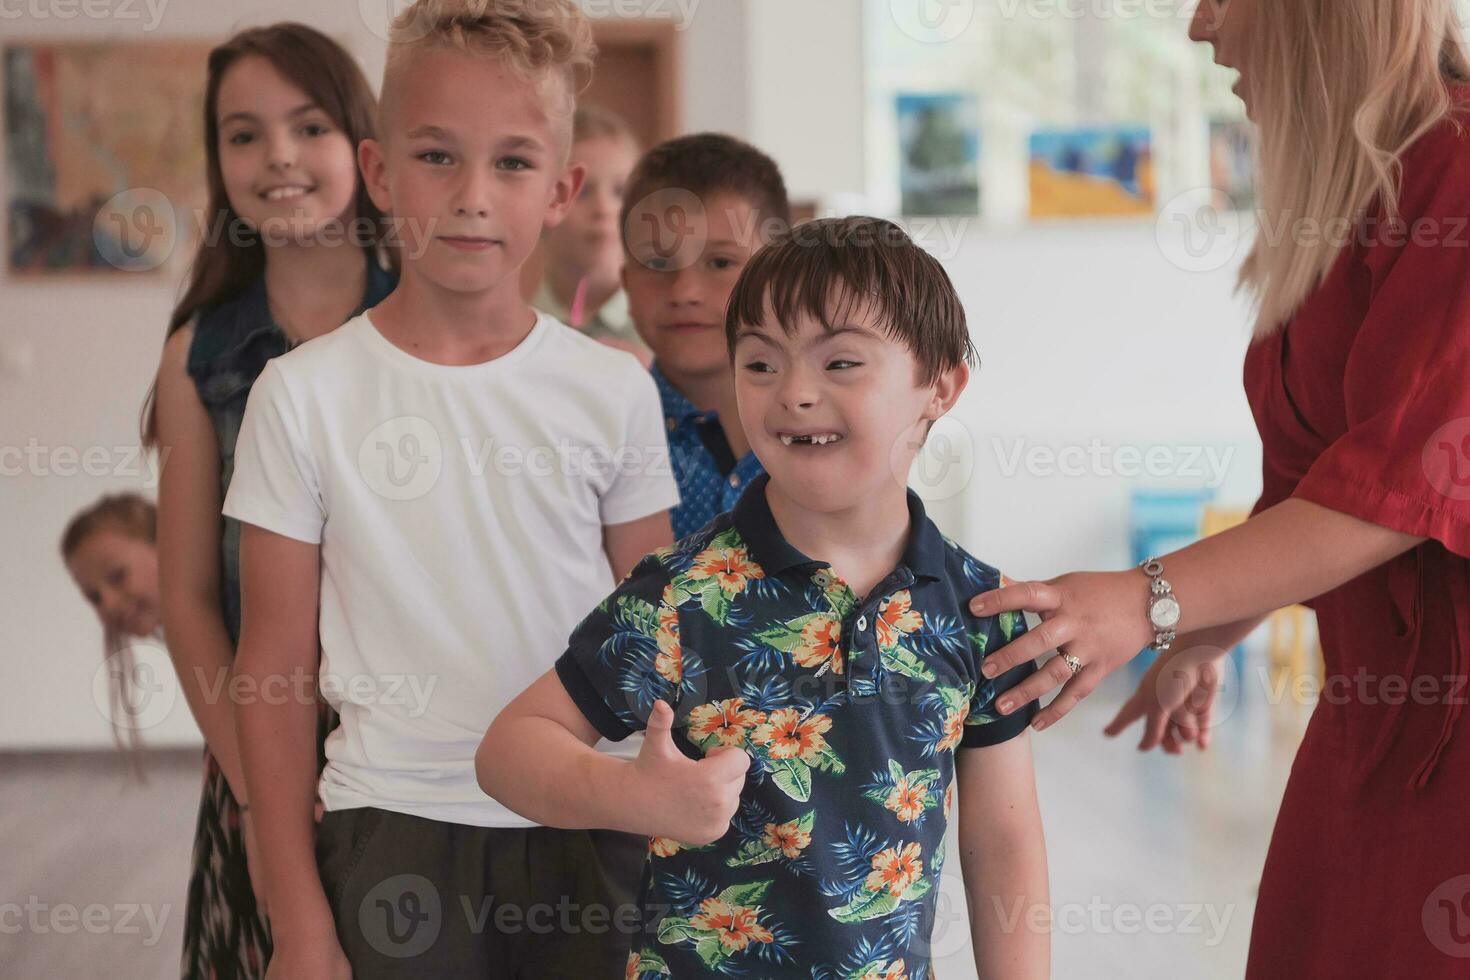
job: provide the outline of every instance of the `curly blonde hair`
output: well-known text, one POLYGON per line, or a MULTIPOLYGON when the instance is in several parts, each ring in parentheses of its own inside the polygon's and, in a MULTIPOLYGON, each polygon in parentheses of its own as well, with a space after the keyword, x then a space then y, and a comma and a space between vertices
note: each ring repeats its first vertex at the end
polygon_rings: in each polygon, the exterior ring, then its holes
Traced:
POLYGON ((590 22, 573 0, 418 0, 395 19, 390 34, 381 103, 386 108, 392 101, 404 70, 415 56, 425 51, 449 49, 494 60, 538 84, 553 83, 546 94, 565 150, 569 152, 577 97, 590 80, 597 52, 590 22))

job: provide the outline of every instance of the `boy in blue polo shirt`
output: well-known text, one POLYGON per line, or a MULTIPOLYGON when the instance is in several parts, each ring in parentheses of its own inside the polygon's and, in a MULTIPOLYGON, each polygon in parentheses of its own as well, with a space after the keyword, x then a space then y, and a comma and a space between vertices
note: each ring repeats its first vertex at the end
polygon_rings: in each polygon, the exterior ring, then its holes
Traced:
POLYGON ((929 427, 953 405, 965 385, 972 353, 961 305, 942 268, 890 222, 854 218, 807 223, 751 260, 732 296, 727 317, 742 425, 770 475, 754 480, 729 514, 649 557, 577 628, 557 666, 507 707, 489 729, 475 761, 482 788, 527 818, 566 827, 607 827, 651 837, 640 893, 643 915, 626 976, 926 978, 946 829, 958 784, 959 839, 979 975, 1024 980, 1048 975, 1047 933, 1028 926, 1048 900, 1045 858, 1026 729, 1032 708, 1001 717, 993 700, 1036 669, 1029 662, 989 680, 981 674, 982 659, 1024 631, 1019 617, 974 617, 966 603, 1002 577, 940 534, 904 480, 929 427), (634 762, 600 756, 589 747, 601 736, 616 740, 646 730, 644 747, 634 762))
POLYGON ((630 316, 641 339, 655 354, 651 370, 661 399, 680 502, 670 513, 675 538, 685 537, 733 506, 746 486, 764 471, 742 430, 737 416, 724 323, 726 304, 743 268, 758 249, 790 227, 790 210, 784 180, 776 163, 756 148, 724 134, 704 133, 672 139, 649 150, 636 165, 625 190, 622 223, 626 253, 623 275, 630 316))

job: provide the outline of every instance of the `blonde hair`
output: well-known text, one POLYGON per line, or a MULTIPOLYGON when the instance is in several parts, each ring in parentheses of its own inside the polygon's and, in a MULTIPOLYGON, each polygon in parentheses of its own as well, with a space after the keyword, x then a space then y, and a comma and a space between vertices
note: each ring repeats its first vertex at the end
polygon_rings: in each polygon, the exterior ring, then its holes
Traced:
POLYGON ((590 80, 597 52, 590 23, 573 0, 418 0, 395 19, 391 28, 381 100, 385 116, 406 66, 422 51, 448 49, 493 59, 536 83, 557 82, 559 90, 549 99, 564 150, 570 149, 572 122, 577 97, 590 80))
POLYGON ((1389 221, 1397 220, 1403 156, 1411 145, 1448 116, 1453 105, 1449 84, 1470 79, 1470 72, 1452 0, 1288 0, 1257 4, 1247 77, 1253 116, 1261 134, 1258 173, 1261 229, 1241 271, 1240 284, 1257 302, 1256 336, 1265 336, 1283 327, 1327 276, 1353 234, 1375 205, 1389 221), (1306 236, 1295 231, 1307 228, 1344 230, 1306 236))
MULTIPOLYGON (((97 532, 110 531, 156 546, 157 515, 155 505, 133 492, 105 496, 73 517, 63 531, 60 548, 63 561, 69 561, 85 541, 97 532)), ((135 662, 131 645, 123 636, 104 624, 103 661, 116 660, 109 668, 109 717, 116 746, 123 753, 131 774, 140 781, 146 781, 141 752, 143 745, 137 728, 120 726, 117 719, 124 716, 134 701, 131 687, 135 671, 135 662)))

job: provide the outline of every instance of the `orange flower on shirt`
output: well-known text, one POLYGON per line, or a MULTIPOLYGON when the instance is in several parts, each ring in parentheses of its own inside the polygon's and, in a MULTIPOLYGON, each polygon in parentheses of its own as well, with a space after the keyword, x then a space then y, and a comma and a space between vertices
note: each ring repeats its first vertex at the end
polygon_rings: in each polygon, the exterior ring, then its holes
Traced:
POLYGON ((898 819, 903 822, 912 822, 922 816, 928 793, 928 787, 921 783, 912 785, 905 779, 899 779, 888 795, 884 803, 885 807, 896 814, 898 819))
POLYGON ((697 744, 703 745, 711 739, 724 746, 742 746, 752 731, 766 721, 766 715, 759 711, 743 708, 743 699, 738 697, 695 707, 689 714, 689 737, 697 744))
POLYGON ((812 842, 810 833, 799 828, 799 819, 780 824, 768 823, 764 826, 763 842, 768 848, 779 849, 786 858, 795 858, 812 842))
POLYGON ((758 564, 748 558, 748 550, 743 547, 717 547, 708 548, 697 555, 688 573, 691 580, 715 579, 726 594, 734 595, 743 591, 748 581, 765 578, 764 573, 758 564))
POLYGON ((959 744, 963 736, 965 717, 965 713, 962 709, 952 708, 947 710, 947 712, 943 727, 944 734, 934 746, 935 751, 944 751, 956 748, 959 744))
POLYGON ((651 856, 662 858, 672 857, 680 851, 684 845, 680 842, 671 838, 663 837, 650 837, 648 850, 651 856))
POLYGON ((733 952, 745 949, 751 942, 768 943, 774 941, 771 932, 757 922, 758 908, 747 906, 729 904, 714 898, 701 901, 700 912, 690 918, 690 924, 694 929, 715 931, 722 946, 727 950, 733 952))
POLYGON ((880 604, 875 627, 880 648, 886 649, 897 645, 903 637, 922 628, 923 622, 921 614, 912 609, 911 593, 906 588, 883 600, 880 604))
POLYGON ((881 851, 871 859, 872 870, 865 879, 864 887, 873 892, 887 891, 894 896, 900 896, 921 877, 923 870, 920 845, 915 841, 903 846, 902 850, 891 848, 881 851))
POLYGON ((658 649, 654 664, 657 673, 673 684, 678 685, 682 678, 682 653, 677 609, 669 601, 672 595, 672 586, 667 586, 657 611, 657 619, 658 625, 655 637, 658 649))
POLYGON ((830 659, 832 673, 843 674, 843 658, 840 645, 841 635, 841 622, 831 617, 819 616, 810 620, 802 627, 800 639, 791 651, 796 663, 805 668, 817 668, 830 659))
POLYGON ((752 739, 756 744, 765 746, 773 759, 798 759, 809 764, 816 764, 826 743, 822 735, 832 727, 831 719, 824 715, 812 715, 803 721, 797 708, 785 708, 770 713, 765 723, 756 728, 752 739))

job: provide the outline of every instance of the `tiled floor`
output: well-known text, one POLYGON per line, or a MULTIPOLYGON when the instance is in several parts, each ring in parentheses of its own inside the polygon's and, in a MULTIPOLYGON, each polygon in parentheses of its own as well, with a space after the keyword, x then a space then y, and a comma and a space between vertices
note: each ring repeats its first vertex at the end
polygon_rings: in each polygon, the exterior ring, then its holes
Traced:
MULTIPOLYGON (((1110 742, 1097 734, 1132 683, 1116 677, 1062 724, 1034 740, 1052 880, 1054 977, 1065 980, 1223 980, 1242 975, 1259 872, 1300 725, 1291 706, 1268 708, 1256 683, 1221 723, 1211 751, 1177 759, 1134 752, 1135 739, 1110 742)), ((176 976, 199 767, 193 753, 173 753, 154 758, 147 786, 126 786, 114 759, 104 756, 0 756, 0 955, 0 973, 15 980, 103 976, 117 980, 176 976)), ((948 862, 933 947, 939 976, 947 980, 973 976, 958 859, 948 862)))

